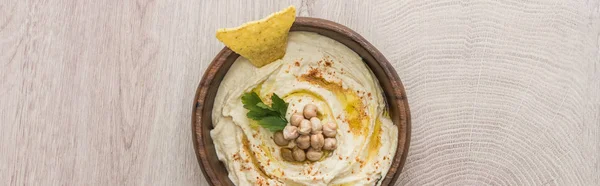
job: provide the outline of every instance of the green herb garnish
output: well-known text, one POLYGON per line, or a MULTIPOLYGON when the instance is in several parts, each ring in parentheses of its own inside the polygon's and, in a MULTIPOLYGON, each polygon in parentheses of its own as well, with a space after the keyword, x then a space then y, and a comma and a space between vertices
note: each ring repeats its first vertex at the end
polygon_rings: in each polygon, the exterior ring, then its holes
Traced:
POLYGON ((273 132, 283 130, 288 122, 285 117, 288 105, 285 101, 275 94, 271 95, 272 105, 270 106, 266 105, 255 92, 244 93, 241 99, 244 106, 249 112, 247 113, 247 117, 258 122, 259 125, 273 132))

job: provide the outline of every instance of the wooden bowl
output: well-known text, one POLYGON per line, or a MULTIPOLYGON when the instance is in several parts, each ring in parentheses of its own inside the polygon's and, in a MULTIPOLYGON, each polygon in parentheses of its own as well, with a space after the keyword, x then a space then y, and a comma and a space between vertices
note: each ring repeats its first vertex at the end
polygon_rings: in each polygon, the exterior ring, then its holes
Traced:
MULTIPOLYGON (((405 92, 403 85, 395 70, 380 52, 360 35, 345 26, 329 21, 317 18, 297 17, 290 31, 305 31, 314 32, 331 38, 344 44, 362 57, 364 62, 368 65, 378 79, 386 98, 392 121, 398 128, 399 132, 397 145, 398 147, 392 165, 382 183, 382 185, 393 185, 402 170, 408 152, 410 137, 410 114, 405 92)), ((225 46, 217 55, 207 69, 197 89, 192 112, 192 133, 194 146, 198 160, 206 180, 212 185, 234 185, 228 178, 228 173, 223 163, 218 160, 213 142, 209 132, 213 129, 212 120, 212 112, 214 99, 220 84, 233 62, 240 56, 225 46)))

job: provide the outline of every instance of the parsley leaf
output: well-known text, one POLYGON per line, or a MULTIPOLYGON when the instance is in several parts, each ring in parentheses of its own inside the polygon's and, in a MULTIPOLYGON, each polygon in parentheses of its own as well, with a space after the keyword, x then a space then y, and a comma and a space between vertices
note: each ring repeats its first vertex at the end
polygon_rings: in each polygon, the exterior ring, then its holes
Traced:
POLYGON ((254 120, 258 120, 257 121, 266 116, 267 116, 267 113, 265 112, 250 111, 247 113, 247 117, 254 120))
POLYGON ((275 94, 273 94, 272 98, 271 96, 272 101, 272 105, 273 109, 274 110, 280 113, 280 117, 285 118, 285 115, 287 110, 288 104, 277 95, 275 94))
POLYGON ((255 92, 250 92, 248 93, 244 93, 241 98, 245 108, 248 110, 247 117, 258 122, 262 127, 274 132, 281 130, 286 126, 288 122, 285 117, 288 105, 285 101, 275 94, 271 95, 272 105, 270 106, 266 105, 255 92))
POLYGON ((246 93, 241 97, 243 105, 244 103, 244 108, 245 108, 251 111, 259 111, 263 109, 257 106, 258 103, 262 103, 262 101, 258 95, 256 93, 252 92, 253 93, 246 93))
POLYGON ((270 130, 271 131, 279 131, 284 129, 287 123, 287 121, 283 118, 276 116, 268 116, 261 119, 260 119, 259 123, 262 127, 270 130))
POLYGON ((268 106, 262 102, 258 103, 257 102, 256 106, 260 107, 260 108, 269 110, 273 111, 275 110, 273 110, 268 106))

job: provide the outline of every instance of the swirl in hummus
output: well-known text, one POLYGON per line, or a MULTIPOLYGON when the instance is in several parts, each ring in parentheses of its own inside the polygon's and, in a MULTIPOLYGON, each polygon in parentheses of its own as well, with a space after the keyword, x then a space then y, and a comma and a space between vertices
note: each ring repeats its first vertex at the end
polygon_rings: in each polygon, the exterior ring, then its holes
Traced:
POLYGON ((386 107, 378 81, 359 56, 343 44, 324 36, 308 32, 291 32, 288 41, 287 52, 283 58, 261 68, 254 67, 244 57, 239 57, 233 64, 221 83, 215 99, 212 115, 214 127, 211 133, 219 160, 223 162, 228 170, 230 179, 237 185, 380 185, 390 166, 396 150, 398 132, 387 114, 386 107), (261 127, 246 117, 247 111, 240 100, 243 93, 254 91, 266 102, 274 92, 290 104, 286 115, 288 121, 293 113, 300 112, 305 105, 311 103, 317 105, 320 109, 318 116, 322 121, 333 121, 338 125, 337 138, 337 150, 326 152, 321 160, 314 162, 294 162, 284 161, 280 155, 280 149, 273 141, 273 133, 261 127))

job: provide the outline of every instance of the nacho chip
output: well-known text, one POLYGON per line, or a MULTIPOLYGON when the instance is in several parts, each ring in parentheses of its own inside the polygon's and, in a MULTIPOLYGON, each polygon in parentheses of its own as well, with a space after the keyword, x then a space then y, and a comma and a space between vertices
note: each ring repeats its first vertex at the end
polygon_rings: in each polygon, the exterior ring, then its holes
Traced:
POLYGON ((282 58, 285 54, 289 30, 295 20, 296 11, 294 6, 291 6, 281 11, 273 14, 261 20, 250 22, 235 28, 225 29, 219 29, 216 34, 217 39, 223 43, 233 51, 248 59, 254 66, 261 67, 282 58))

